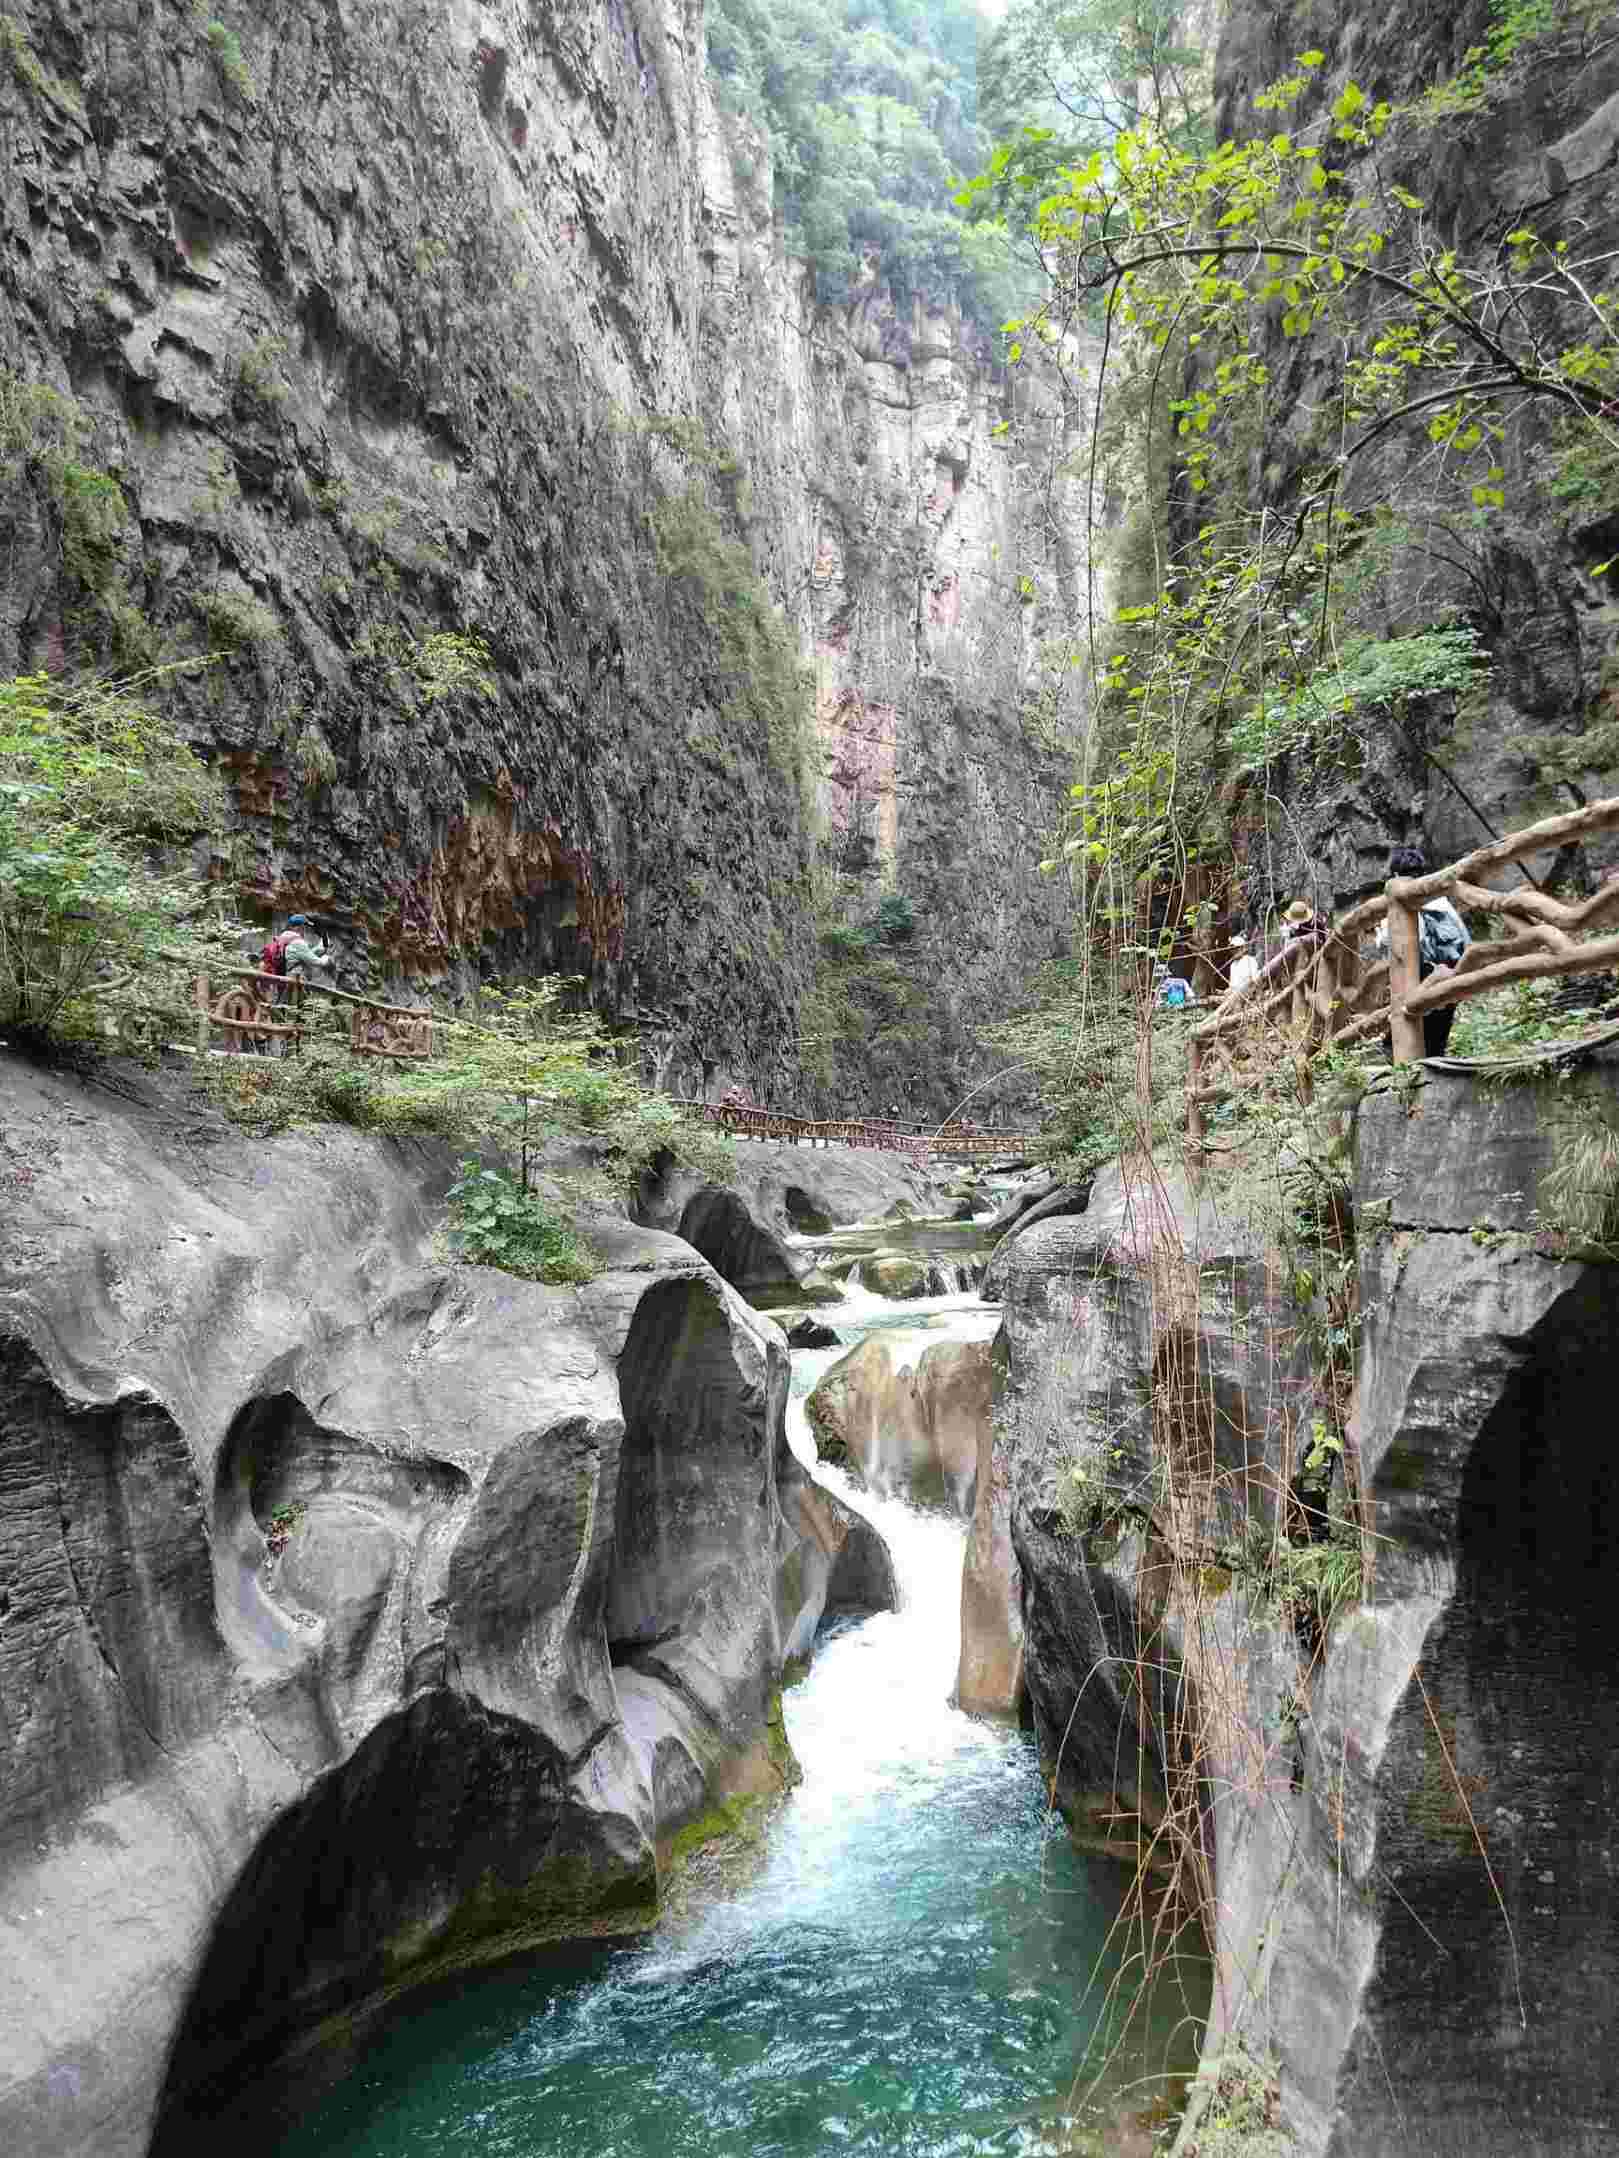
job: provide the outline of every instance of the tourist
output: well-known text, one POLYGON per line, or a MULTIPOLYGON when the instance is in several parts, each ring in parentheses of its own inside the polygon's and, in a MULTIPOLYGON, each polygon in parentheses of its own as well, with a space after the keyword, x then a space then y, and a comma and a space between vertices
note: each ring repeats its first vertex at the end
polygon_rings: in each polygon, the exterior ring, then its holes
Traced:
POLYGON ((1195 1003, 1196 999, 1190 982, 1184 977, 1170 973, 1166 964, 1160 963, 1154 968, 1154 1002, 1161 1009, 1183 1008, 1195 1003))
POLYGON ((319 933, 308 917, 296 915, 289 919, 287 930, 280 940, 282 964, 279 970, 286 978, 305 984, 330 975, 330 950, 324 938, 314 942, 319 933))
POLYGON ((1260 970, 1259 960, 1247 947, 1247 938, 1242 932, 1232 934, 1230 942, 1235 956, 1229 973, 1228 988, 1231 996, 1239 996, 1257 980, 1260 970))
POLYGON ((1321 926, 1315 910, 1309 902, 1301 897, 1291 902, 1282 915, 1284 946, 1319 936, 1321 926))
MULTIPOLYGON (((1419 982, 1440 969, 1453 970, 1465 954, 1473 939, 1450 899, 1442 896, 1424 901, 1418 911, 1418 948, 1419 982)), ((1445 1054, 1457 1007, 1451 1004, 1423 1012, 1424 1056, 1437 1057, 1445 1054)), ((1388 873, 1391 878, 1417 878, 1427 874, 1426 856, 1420 847, 1405 844, 1391 850, 1388 873)), ((1387 919, 1378 928, 1375 942, 1380 950, 1388 949, 1387 919)))

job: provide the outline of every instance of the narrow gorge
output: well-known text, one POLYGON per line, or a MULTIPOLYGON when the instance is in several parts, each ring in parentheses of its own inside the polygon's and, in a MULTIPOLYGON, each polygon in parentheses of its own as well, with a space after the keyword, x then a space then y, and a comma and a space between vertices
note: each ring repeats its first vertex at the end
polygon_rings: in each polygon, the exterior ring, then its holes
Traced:
POLYGON ((792 0, 0 1, 0 2148, 30 2158, 414 2158, 426 2151, 638 2157, 1601 2158, 1619 2149, 1619 1697, 1611 1427, 1619 1319, 1619 34, 1600 2, 792 0))

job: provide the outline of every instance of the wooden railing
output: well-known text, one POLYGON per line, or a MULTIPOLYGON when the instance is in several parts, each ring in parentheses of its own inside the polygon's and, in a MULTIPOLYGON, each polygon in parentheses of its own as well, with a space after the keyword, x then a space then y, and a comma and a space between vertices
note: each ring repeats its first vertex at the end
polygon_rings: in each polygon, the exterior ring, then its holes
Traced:
POLYGON ((251 968, 229 969, 223 991, 205 974, 194 979, 197 1049, 206 1051, 220 1035, 228 1052, 265 1054, 275 1042, 285 1040, 288 1054, 298 1054, 309 1025, 303 1013, 305 997, 320 997, 349 1009, 348 1047, 355 1054, 415 1062, 433 1056, 433 1015, 427 1010, 402 1007, 251 968))
MULTIPOLYGON (((244 966, 215 979, 200 974, 194 982, 197 1048, 206 1052, 218 1039, 230 1053, 267 1053, 275 1043, 286 1041, 288 1054, 298 1054, 309 1031, 303 1000, 322 997, 349 1010, 348 1048, 355 1053, 413 1062, 432 1057, 435 1048, 433 1014, 425 1009, 402 1007, 244 966)), ((920 1163, 934 1157, 972 1161, 1025 1153, 1037 1143, 1038 1134, 982 1131, 949 1124, 934 1129, 905 1127, 884 1119, 810 1119, 753 1105, 680 1100, 675 1104, 732 1135, 813 1144, 840 1144, 906 1153, 920 1163)))
POLYGON ((839 1144, 908 1154, 919 1162, 936 1156, 954 1160, 984 1160, 1026 1153, 1038 1143, 1038 1133, 984 1132, 947 1124, 937 1128, 907 1127, 882 1119, 810 1119, 753 1105, 685 1100, 676 1104, 733 1136, 823 1145, 839 1144))
POLYGON ((1549 819, 1472 852, 1450 866, 1414 879, 1391 879, 1384 892, 1357 904, 1315 936, 1304 936, 1276 955, 1246 991, 1231 997, 1189 1037, 1188 1141, 1198 1147, 1204 1139, 1204 1107, 1249 1083, 1244 1057, 1273 1070, 1278 1039, 1295 1063, 1300 1089, 1308 1096, 1307 1059, 1317 1051, 1390 1033, 1395 1063, 1419 1060, 1424 1055, 1423 1014, 1529 979, 1596 971, 1619 962, 1619 934, 1578 942, 1579 935, 1619 918, 1619 879, 1608 881, 1584 902, 1559 902, 1530 884, 1503 893, 1479 881, 1491 871, 1619 824, 1619 796, 1549 819), (1419 913, 1424 902, 1446 896, 1463 913, 1502 918, 1509 934, 1472 943, 1458 964, 1420 976, 1419 913), (1387 956, 1367 959, 1361 946, 1387 918, 1387 956))

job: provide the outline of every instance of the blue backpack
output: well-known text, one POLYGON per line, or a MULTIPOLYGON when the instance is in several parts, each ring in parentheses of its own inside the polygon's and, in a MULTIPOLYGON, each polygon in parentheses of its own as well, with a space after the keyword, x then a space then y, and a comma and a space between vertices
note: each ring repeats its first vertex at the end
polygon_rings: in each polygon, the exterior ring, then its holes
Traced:
POLYGON ((1455 965, 1467 950, 1471 940, 1466 930, 1450 909, 1429 905, 1419 911, 1419 968, 1424 975, 1437 967, 1455 965))

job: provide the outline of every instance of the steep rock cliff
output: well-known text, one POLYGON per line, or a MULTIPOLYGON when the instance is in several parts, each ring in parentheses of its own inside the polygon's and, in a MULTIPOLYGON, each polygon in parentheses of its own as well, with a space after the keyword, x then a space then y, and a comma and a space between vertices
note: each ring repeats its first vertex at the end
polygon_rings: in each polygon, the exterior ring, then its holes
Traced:
POLYGON ((8 2148, 100 2158, 157 2148, 189 2151, 224 2095, 312 2028, 434 1975, 540 1941, 645 1924, 655 1908, 660 1848, 722 1796, 778 1789, 787 1772, 774 1705, 784 1660, 808 1652, 822 1608, 865 1608, 893 1593, 878 1539, 805 1476, 784 1442, 784 1344, 677 1238, 599 1222, 608 1270, 582 1290, 550 1289, 437 1259, 431 1240, 453 1166, 446 1152, 326 1132, 251 1143, 157 1083, 91 1088, 7 1063, 0 1158, 0 1707, 0 2129, 8 2148))
POLYGON ((988 1656, 1023 1638, 1024 1678, 1058 1798, 1086 1840, 1179 1863, 1212 1914, 1215 1981, 1205 2053, 1213 2078, 1235 2042, 1275 2069, 1277 2116, 1304 2158, 1456 2158, 1485 2147, 1541 2158, 1606 2150, 1619 2094, 1605 2023, 1614 1982, 1615 1625, 1609 1588, 1616 1493, 1610 1433, 1618 1284, 1609 1247, 1584 1245, 1567 1229, 1571 1191, 1590 1193, 1593 1134, 1614 1129, 1619 1068, 1606 1050, 1582 1073, 1503 1089, 1433 1072, 1415 1102, 1375 1096, 1359 1110, 1354 1198, 1360 1236, 1359 1465, 1372 1531, 1363 1596, 1320 1629, 1251 1558, 1270 1540, 1318 1408, 1299 1310, 1244 1227, 1169 1177, 1156 1197, 1102 1177, 1086 1216, 1037 1224, 996 1256, 1007 1378, 995 1443, 1010 1495, 1011 1553, 985 1554, 968 1605, 988 1656))
POLYGON ((896 309, 875 283, 844 311, 817 311, 772 226, 768 165, 708 98, 699 5, 356 0, 200 15, 177 0, 26 0, 7 15, 1 69, 0 366, 66 400, 41 408, 12 389, 0 420, 0 513, 11 570, 0 618, 0 664, 62 665, 86 646, 130 659, 213 647, 227 657, 185 692, 191 730, 230 770, 241 832, 211 867, 253 907, 318 909, 358 973, 460 989, 482 972, 557 969, 587 976, 598 1004, 643 1026, 651 1067, 682 1087, 727 1072, 779 1090, 798 1086, 798 1008, 813 972, 810 869, 818 841, 916 902, 930 953, 954 959, 953 1021, 1053 949, 1060 919, 1032 867, 1066 765, 1052 746, 1069 715, 1026 723, 1045 637, 1070 626, 1085 583, 1071 485, 1058 468, 1078 420, 1037 385, 1015 392, 1037 423, 1020 450, 995 434, 1015 395, 952 310, 896 309), (438 667, 428 639, 474 631, 489 642, 493 690, 438 667), (800 732, 791 680, 794 653, 814 664, 816 730, 800 732))
MULTIPOLYGON (((1422 429, 1394 433, 1344 472, 1341 506, 1384 522, 1379 554, 1364 548, 1346 574, 1365 583, 1359 621, 1375 636, 1396 636, 1459 620, 1474 626, 1491 663, 1487 683, 1463 695, 1419 696, 1377 717, 1364 756, 1284 759, 1270 772, 1271 812, 1253 804, 1243 827, 1249 898, 1257 914, 1272 894, 1308 889, 1330 909, 1381 884, 1390 843, 1417 841, 1436 864, 1541 817, 1614 791, 1619 764, 1619 607, 1612 575, 1593 574, 1619 544, 1619 469, 1593 438, 1582 466, 1564 460, 1570 439, 1552 405, 1503 408, 1503 508, 1482 515, 1448 473, 1428 463, 1422 429)), ((1389 267, 1411 270, 1409 231, 1389 192, 1402 187, 1426 204, 1420 231, 1472 259, 1497 260, 1505 234, 1523 226, 1597 264, 1619 236, 1619 57, 1600 6, 1539 11, 1466 4, 1230 0, 1217 52, 1217 126, 1222 139, 1269 134, 1279 121, 1253 101, 1310 50, 1324 57, 1285 124, 1319 129, 1347 81, 1394 108, 1390 129, 1355 172, 1390 231, 1389 267), (1427 91, 1472 81, 1437 112, 1422 106, 1427 91)), ((1271 380, 1264 434, 1241 474, 1246 503, 1278 502, 1329 440, 1338 376, 1318 340, 1285 337, 1279 319, 1260 328, 1271 380)), ((1529 862, 1530 873, 1588 891, 1616 857, 1601 839, 1529 862)), ((1592 334, 1584 309, 1538 296, 1528 302, 1549 351, 1592 334)))

